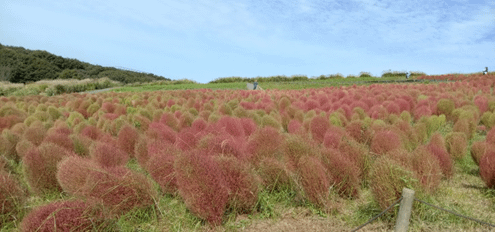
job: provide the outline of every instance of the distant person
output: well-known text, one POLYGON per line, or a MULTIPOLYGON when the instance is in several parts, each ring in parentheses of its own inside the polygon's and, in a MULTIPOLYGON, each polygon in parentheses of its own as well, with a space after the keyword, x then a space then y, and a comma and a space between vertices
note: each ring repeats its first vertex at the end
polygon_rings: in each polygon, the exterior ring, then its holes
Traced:
POLYGON ((408 72, 406 72, 406 79, 409 79, 410 75, 410 73, 408 72))
POLYGON ((485 70, 483 71, 483 75, 487 75, 488 71, 488 67, 485 67, 485 70))
POLYGON ((253 90, 256 90, 257 88, 258 83, 256 79, 255 78, 253 85, 253 90))

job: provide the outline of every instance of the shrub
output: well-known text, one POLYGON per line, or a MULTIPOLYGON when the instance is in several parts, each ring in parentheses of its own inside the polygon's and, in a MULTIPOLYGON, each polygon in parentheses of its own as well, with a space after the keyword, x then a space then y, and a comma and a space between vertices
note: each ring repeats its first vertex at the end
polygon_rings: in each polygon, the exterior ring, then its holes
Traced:
POLYGON ((330 183, 326 175, 326 170, 319 159, 315 157, 306 156, 302 156, 299 160, 297 166, 304 192, 309 201, 314 204, 321 207, 326 205, 329 192, 330 183))
POLYGON ((145 168, 150 156, 149 157, 148 148, 148 140, 149 140, 146 136, 142 135, 140 136, 139 136, 138 140, 135 146, 135 151, 134 153, 137 160, 141 167, 145 168))
POLYGON ((334 126, 330 126, 328 130, 326 132, 323 139, 323 144, 328 148, 338 149, 343 138, 346 133, 346 132, 343 128, 334 126))
POLYGON ((125 166, 130 157, 129 155, 115 145, 116 144, 101 142, 96 142, 90 149, 90 155, 93 160, 102 167, 108 167, 125 166))
POLYGON ((152 185, 145 176, 139 173, 136 173, 125 167, 116 167, 105 169, 94 169, 89 173, 85 184, 81 191, 82 196, 91 199, 97 199, 102 202, 106 209, 108 209, 108 214, 114 216, 123 215, 136 208, 145 208, 154 204, 154 199, 158 196, 152 185))
POLYGON ((88 231, 101 229, 104 222, 104 216, 102 211, 96 207, 81 200, 73 200, 69 201, 65 201, 53 202, 43 206, 39 206, 26 215, 22 221, 20 227, 20 231, 24 232, 39 231, 88 231))
POLYGON ((201 132, 206 129, 208 125, 206 121, 202 118, 198 118, 192 123, 191 127, 193 131, 193 133, 197 133, 201 132))
POLYGON ((102 136, 103 132, 100 131, 97 127, 90 125, 83 128, 80 134, 89 138, 93 140, 97 140, 102 136))
POLYGON ((229 192, 228 208, 235 212, 242 213, 249 213, 253 211, 258 201, 258 196, 260 179, 250 168, 250 166, 245 163, 240 162, 236 157, 216 156, 214 160, 218 163, 230 191, 229 192))
POLYGON ((220 168, 213 158, 196 150, 187 153, 178 157, 174 165, 174 169, 176 170, 179 193, 189 210, 198 217, 207 221, 213 225, 217 225, 221 224, 223 215, 227 205, 229 196, 229 189, 225 179, 220 168))
POLYGON ((161 118, 160 120, 160 124, 161 123, 168 126, 176 131, 179 129, 179 121, 173 114, 169 113, 164 113, 161 118))
POLYGON ((488 150, 494 150, 495 148, 494 144, 491 144, 485 141, 477 141, 473 143, 470 150, 471 157, 472 157, 474 162, 479 166, 480 159, 485 155, 488 150))
POLYGON ((174 169, 174 163, 177 156, 181 153, 173 145, 165 143, 159 143, 159 141, 155 141, 161 145, 153 144, 152 147, 150 157, 146 165, 146 169, 151 176, 159 185, 161 189, 164 193, 169 194, 175 195, 178 190, 177 182, 176 173, 174 169), (162 147, 161 149, 156 151, 153 145, 162 147))
POLYGON ((447 150, 454 160, 459 160, 463 158, 466 154, 467 150, 467 139, 465 134, 461 132, 452 132, 448 134, 447 134, 445 139, 446 141, 446 146, 447 150))
POLYGON ((382 210, 387 208, 401 196, 403 188, 406 187, 410 189, 415 189, 418 181, 415 178, 413 172, 402 166, 396 161, 392 160, 386 156, 382 156, 376 160, 373 166, 370 182, 371 191, 374 198, 382 210))
POLYGON ((229 134, 233 136, 239 137, 243 137, 245 136, 243 127, 240 121, 236 118, 228 116, 222 116, 218 122, 217 123, 219 129, 221 128, 225 128, 225 131, 229 134))
POLYGON ((455 103, 452 99, 448 99, 444 98, 439 100, 438 99, 437 106, 438 115, 443 114, 449 118, 450 118, 452 112, 455 108, 455 103))
POLYGON ((250 138, 247 145, 247 151, 250 156, 250 160, 254 163, 258 162, 264 157, 274 157, 281 152, 280 151, 282 145, 283 139, 279 132, 271 127, 267 127, 258 130, 253 133, 250 138))
POLYGON ((256 123, 250 118, 241 118, 240 121, 244 130, 244 134, 247 136, 249 136, 251 135, 256 131, 257 127, 256 123))
POLYGON ((187 130, 182 130, 182 131, 178 133, 176 137, 176 141, 175 145, 179 148, 183 150, 185 150, 194 149, 196 146, 198 142, 198 138, 192 133, 187 130))
POLYGON ((117 143, 120 148, 128 154, 134 157, 134 153, 135 145, 137 141, 139 135, 137 131, 134 127, 127 125, 126 125, 119 131, 118 136, 118 138, 117 143))
POLYGON ((289 122, 289 123, 287 127, 288 133, 296 133, 304 131, 302 125, 299 120, 293 119, 289 122))
POLYGON ((313 139, 319 143, 322 143, 324 139, 326 131, 327 131, 330 126, 330 124, 329 120, 322 116, 316 116, 311 119, 310 125, 310 129, 311 133, 313 139))
POLYGON ((488 188, 495 188, 495 149, 487 149, 485 153, 481 158, 479 164, 479 168, 481 177, 483 181, 484 181, 488 188))
POLYGON ((440 143, 436 142, 433 140, 431 140, 427 147, 430 153, 435 157, 436 157, 439 163, 442 173, 446 178, 450 178, 453 176, 454 170, 453 161, 451 157, 447 151, 445 147, 445 145, 440 145, 440 143))
POLYGON ((146 136, 150 139, 156 139, 169 142, 170 143, 174 144, 176 141, 177 132, 176 132, 171 128, 170 127, 160 123, 158 123, 154 122, 150 124, 150 126, 146 132, 146 136))
POLYGON ((371 158, 368 146, 365 145, 353 140, 349 139, 344 139, 341 143, 338 149, 341 153, 344 156, 354 163, 359 169, 357 173, 358 177, 366 183, 368 175, 371 165, 371 158))
POLYGON ((34 148, 27 152, 23 158, 23 169, 25 177, 32 191, 38 195, 42 195, 45 193, 62 190, 57 181, 56 175, 57 169, 57 164, 65 157, 74 155, 63 148, 52 143, 43 143, 40 147, 34 148))
POLYGON ((293 163, 297 163, 300 158, 301 157, 305 155, 315 156, 316 155, 318 150, 315 148, 317 148, 316 144, 308 138, 297 134, 295 135, 288 135, 283 143, 283 151, 286 157, 290 159, 293 163))
POLYGON ((15 149, 16 147, 16 152, 18 155, 18 156, 22 158, 29 150, 36 147, 33 143, 26 139, 23 139, 17 143, 15 149))
POLYGON ((384 154, 391 151, 402 147, 402 142, 398 133, 392 130, 381 130, 376 132, 371 141, 371 151, 372 151, 377 154, 384 154))
POLYGON ((471 139, 473 135, 470 130, 469 125, 468 119, 460 119, 454 124, 453 131, 454 132, 459 132, 464 133, 467 139, 469 140, 471 139))
POLYGON ((80 195, 83 188, 86 183, 89 173, 93 170, 97 170, 98 168, 97 164, 90 160, 79 156, 70 156, 65 158, 57 164, 57 170, 56 177, 58 182, 63 190, 67 193, 74 195, 80 195))
POLYGON ((24 131, 24 133, 23 137, 35 145, 38 146, 41 144, 45 136, 46 132, 45 128, 41 125, 32 125, 24 131))
POLYGON ((74 147, 74 152, 80 156, 89 156, 89 149, 90 145, 94 142, 88 137, 84 136, 80 134, 73 134, 68 137, 73 141, 74 147))
POLYGON ((18 214, 24 206, 27 198, 25 191, 22 189, 17 180, 14 179, 13 176, 2 170, 1 164, 0 167, 0 221, 0 228, 7 222, 16 220, 18 214))
POLYGON ((218 154, 222 154, 230 156, 234 156, 239 159, 252 158, 252 156, 247 155, 245 140, 242 138, 238 138, 231 136, 226 133, 221 133, 217 135, 210 135, 203 137, 200 141, 198 145, 199 148, 213 152, 218 154))
POLYGON ((359 193, 360 181, 359 176, 361 172, 360 171, 356 164, 346 157, 339 151, 334 149, 325 149, 322 153, 322 160, 325 167, 328 173, 330 183, 338 194, 343 197, 354 198, 358 197, 359 193))
POLYGON ((56 144, 68 150, 69 151, 74 151, 74 145, 73 141, 68 137, 70 136, 65 134, 54 132, 50 132, 52 133, 47 133, 46 137, 44 138, 43 142, 48 142, 56 144))
POLYGON ((423 188, 429 193, 433 193, 437 188, 440 182, 442 176, 442 172, 440 167, 439 160, 430 152, 426 146, 419 146, 412 154, 412 167, 415 173, 416 177, 423 188))
POLYGON ((274 128, 279 131, 283 128, 282 127, 281 123, 274 118, 270 115, 263 115, 261 121, 263 127, 269 126, 274 128))
POLYGON ((294 174, 285 166, 284 162, 271 157, 263 157, 260 162, 258 166, 258 170, 263 183, 264 188, 271 192, 276 191, 282 192, 285 191, 290 191, 294 189, 295 181, 292 176, 294 174))

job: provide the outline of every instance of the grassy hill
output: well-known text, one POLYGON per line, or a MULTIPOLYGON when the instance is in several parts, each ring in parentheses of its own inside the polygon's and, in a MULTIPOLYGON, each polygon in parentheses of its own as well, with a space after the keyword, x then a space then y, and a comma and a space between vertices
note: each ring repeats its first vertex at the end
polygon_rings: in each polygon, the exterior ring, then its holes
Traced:
POLYGON ((89 78, 96 79, 107 77, 112 80, 120 82, 125 84, 139 82, 147 82, 163 80, 172 80, 167 78, 149 73, 145 73, 135 72, 127 70, 123 70, 112 67, 104 67, 83 62, 76 59, 66 58, 52 54, 46 51, 26 49, 22 47, 7 46, 0 44, 0 81, 8 81, 14 83, 28 83, 42 80, 65 79, 76 79, 80 80, 89 78))

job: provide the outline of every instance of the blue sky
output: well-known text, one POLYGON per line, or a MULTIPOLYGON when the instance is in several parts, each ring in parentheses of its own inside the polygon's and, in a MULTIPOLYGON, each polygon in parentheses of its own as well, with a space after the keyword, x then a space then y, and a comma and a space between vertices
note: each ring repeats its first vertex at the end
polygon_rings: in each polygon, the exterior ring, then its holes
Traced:
POLYGON ((173 79, 188 79, 203 83, 222 77, 236 76, 247 77, 302 74, 308 77, 340 73, 344 75, 358 75, 362 70, 378 77, 384 71, 422 71, 429 74, 482 72, 487 65, 490 71, 495 70, 495 1, 483 1, 443 0, 375 1, 371 0, 345 1, 290 0, 260 1, 239 0, 235 1, 205 0, 156 1, 152 0, 131 1, 61 0, 0 0, 0 44, 21 47, 34 50, 44 50, 62 56, 104 66, 120 67, 152 73, 173 79))

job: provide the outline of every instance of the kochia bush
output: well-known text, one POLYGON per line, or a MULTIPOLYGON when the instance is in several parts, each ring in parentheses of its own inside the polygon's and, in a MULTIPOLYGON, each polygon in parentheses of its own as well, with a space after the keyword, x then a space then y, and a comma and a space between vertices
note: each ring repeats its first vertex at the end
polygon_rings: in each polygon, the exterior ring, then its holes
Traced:
POLYGON ((24 171, 25 177, 32 191, 37 194, 42 195, 49 192, 60 191, 61 189, 56 177, 57 169, 57 165, 64 157, 76 155, 59 146, 52 143, 44 143, 38 148, 34 148, 27 152, 23 158, 24 171))
POLYGON ((318 158, 314 157, 306 156, 302 156, 299 160, 297 165, 303 188, 304 188, 304 192, 309 201, 314 204, 321 207, 326 205, 329 193, 330 182, 327 177, 326 172, 327 171, 318 158))
POLYGON ((88 231, 101 229, 105 221, 104 216, 102 211, 93 205, 80 200, 72 200, 70 201, 65 201, 53 202, 46 205, 40 206, 34 209, 28 214, 24 218, 21 223, 20 228, 20 232, 43 231, 49 232, 54 231, 88 231))
POLYGON ((479 164, 480 173, 481 177, 489 189, 490 188, 495 188, 495 149, 487 149, 485 153, 481 158, 479 164))
POLYGON ((228 185, 224 177, 221 169, 211 156, 205 154, 201 151, 197 151, 188 152, 178 157, 175 162, 174 167, 177 174, 177 182, 180 196, 184 199, 186 205, 189 210, 198 217, 207 221, 213 225, 217 225, 221 224, 223 215, 227 205, 229 196, 229 190, 228 185))

